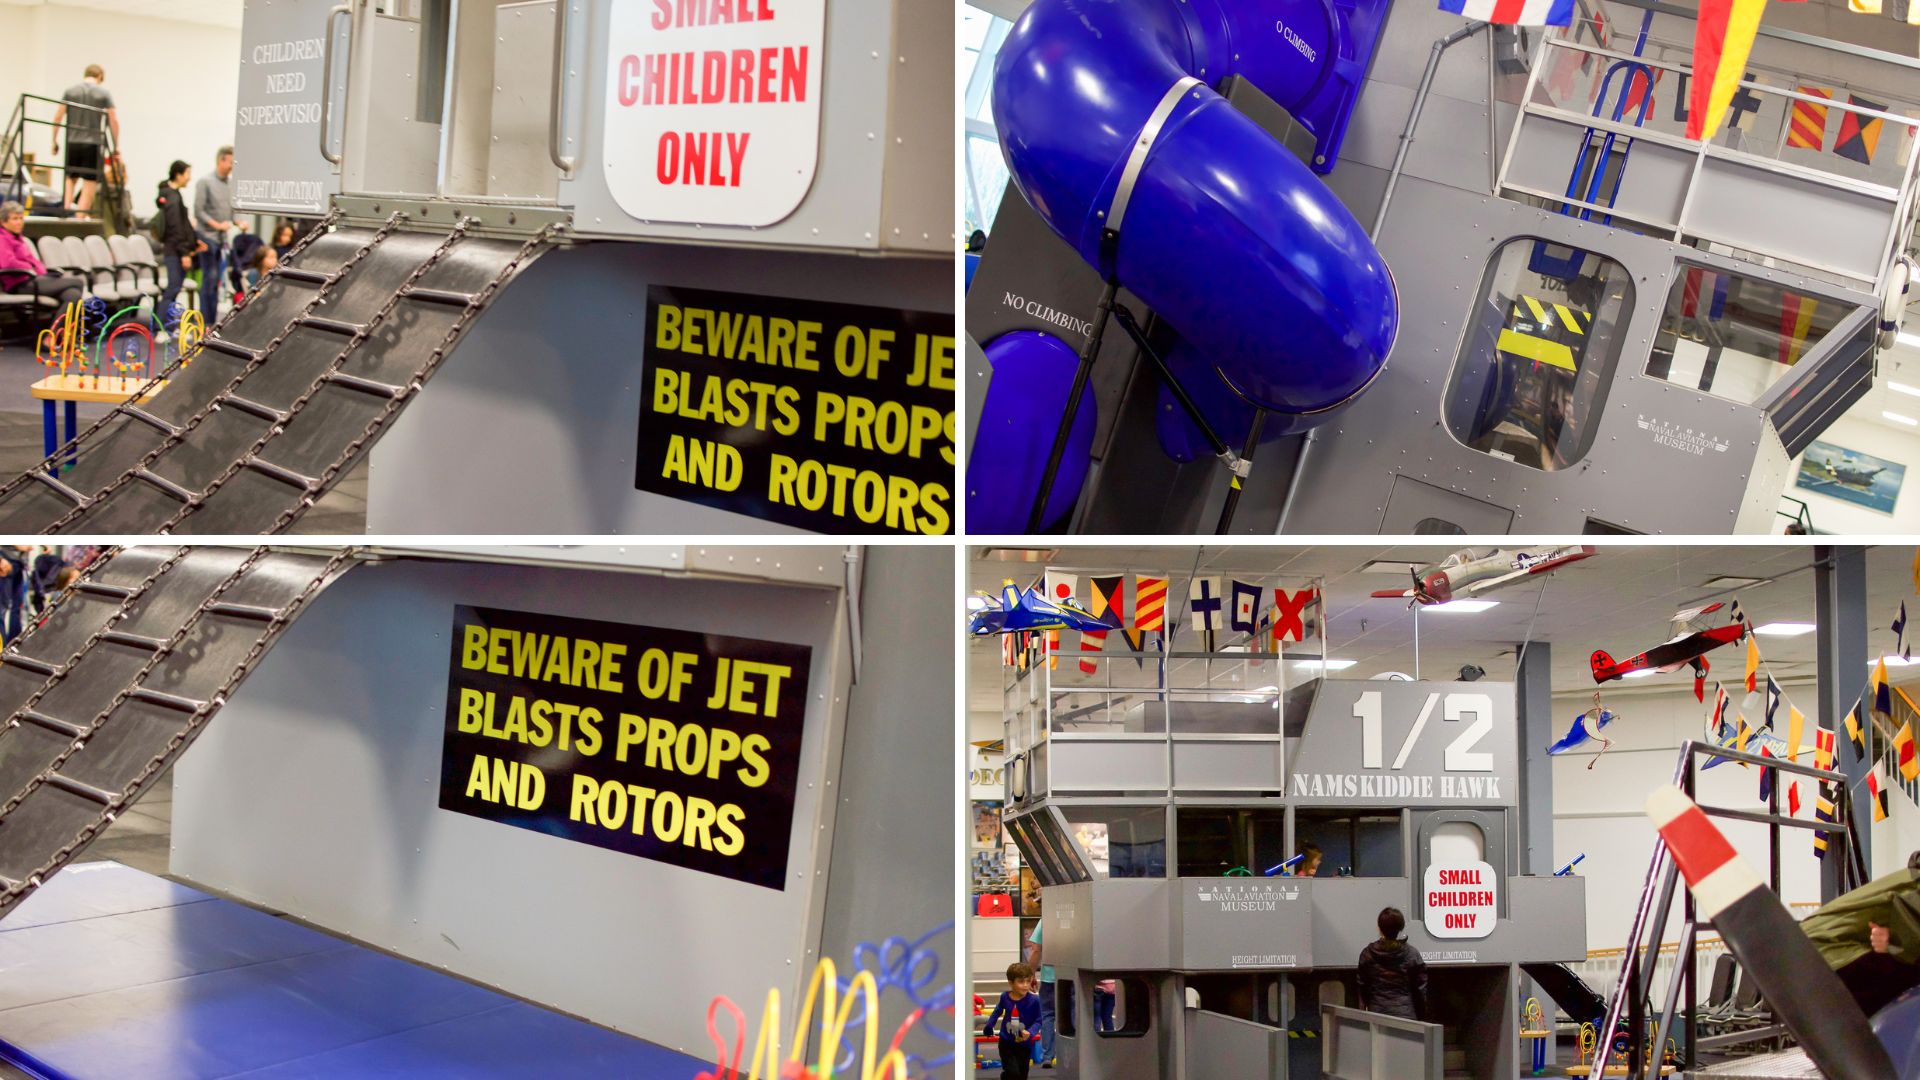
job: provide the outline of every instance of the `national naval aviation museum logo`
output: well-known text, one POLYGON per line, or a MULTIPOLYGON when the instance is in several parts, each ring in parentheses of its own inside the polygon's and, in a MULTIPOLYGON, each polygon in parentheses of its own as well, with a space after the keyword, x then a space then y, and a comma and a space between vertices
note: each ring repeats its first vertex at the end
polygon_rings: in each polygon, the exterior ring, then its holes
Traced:
POLYGON ((1677 449, 1695 456, 1703 456, 1708 449, 1723 453, 1731 446, 1729 441, 1702 431, 1638 414, 1636 418, 1636 426, 1651 435, 1655 444, 1677 449))

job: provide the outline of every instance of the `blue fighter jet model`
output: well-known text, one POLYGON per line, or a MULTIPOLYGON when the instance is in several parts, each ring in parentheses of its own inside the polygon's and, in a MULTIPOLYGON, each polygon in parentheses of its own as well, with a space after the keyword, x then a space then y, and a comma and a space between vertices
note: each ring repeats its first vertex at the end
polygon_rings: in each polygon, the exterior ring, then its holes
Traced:
POLYGON ((1580 746, 1592 740, 1597 740, 1602 744, 1600 752, 1591 759, 1587 767, 1591 769, 1599 756, 1611 747, 1611 740, 1601 735, 1600 731, 1616 719, 1617 715, 1600 703, 1596 694, 1594 707, 1574 718, 1569 732, 1549 748, 1548 755, 1557 755, 1580 746))
POLYGON ((997 607, 989 597, 986 607, 973 613, 969 621, 969 633, 978 636, 1061 629, 1100 632, 1114 630, 1113 625, 1098 618, 1070 601, 1048 600, 1036 589, 1030 587, 1022 593, 1010 580, 1003 585, 1002 597, 997 607))

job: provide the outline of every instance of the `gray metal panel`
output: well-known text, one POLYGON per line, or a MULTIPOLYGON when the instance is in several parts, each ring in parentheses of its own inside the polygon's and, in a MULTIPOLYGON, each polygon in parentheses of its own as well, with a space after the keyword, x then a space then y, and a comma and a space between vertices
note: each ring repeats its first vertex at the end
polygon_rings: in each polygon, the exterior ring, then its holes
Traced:
POLYGON ((1418 535, 1441 534, 1451 531, 1476 535, 1498 535, 1511 531, 1513 512, 1508 508, 1467 496, 1401 475, 1395 475, 1377 530, 1381 535, 1418 535))
MULTIPOLYGON (((321 153, 320 138, 323 79, 322 62, 329 15, 337 0, 246 0, 243 7, 233 183, 235 208, 249 212, 323 214, 329 198, 339 190, 339 171, 321 153)), ((344 114, 348 44, 348 19, 333 21, 333 118, 329 133, 334 154, 339 154, 344 114)))
POLYGON ((1067 794, 1077 791, 1165 790, 1170 784, 1166 744, 1156 741, 1102 741, 1077 738, 1067 740, 1051 739, 1049 788, 1056 793, 1067 794))
POLYGON ((1711 156, 1704 159, 1685 225, 1689 232, 1790 257, 1809 266, 1825 268, 1871 281, 1879 277, 1894 207, 1894 203, 1755 168, 1740 162, 1711 156))
POLYGON ((458 363, 448 365, 377 450, 368 483, 369 533, 524 533, 530 526, 558 534, 628 534, 797 533, 791 528, 634 489, 636 434, 645 372, 641 362, 646 290, 654 283, 947 313, 953 301, 951 264, 930 260, 877 260, 846 255, 735 250, 654 244, 588 244, 550 253, 500 297, 483 330, 462 342, 458 363))
MULTIPOLYGON (((1580 533, 1592 519, 1637 532, 1727 533, 1743 522, 1743 509, 1755 501, 1771 506, 1779 494, 1761 463, 1767 418, 1760 410, 1643 374, 1680 252, 1697 259, 1694 249, 1411 178, 1402 181, 1381 245, 1391 265, 1423 267, 1422 274, 1399 274, 1402 331, 1383 377, 1340 418, 1319 431, 1288 522, 1289 532, 1368 533, 1377 529, 1398 475, 1514 510, 1513 533, 1580 533), (1441 400, 1463 333, 1471 288, 1498 242, 1527 235, 1582 247, 1617 259, 1631 276, 1635 291, 1619 360, 1590 451, 1578 466, 1550 473, 1465 448, 1441 424, 1441 400)), ((1863 294, 1749 264, 1724 263, 1745 273, 1847 301, 1870 302, 1863 294)))
POLYGON ((1098 879, 1042 890, 1043 943, 1048 962, 1101 971, 1164 971, 1175 967, 1171 907, 1173 883, 1165 879, 1098 879))
POLYGON ((1242 1078, 1246 1080, 1284 1080, 1287 1032, 1258 1023, 1201 1009, 1187 1009, 1186 1013, 1187 1029, 1185 1075, 1196 1078, 1242 1078))
POLYGON ((536 0, 530 3, 501 4, 496 12, 498 47, 493 55, 493 94, 489 148, 484 194, 493 197, 552 202, 557 196, 559 177, 547 154, 552 77, 552 49, 540 47, 553 39, 555 0, 536 0))
POLYGON ((1444 1068, 1445 1031, 1441 1024, 1425 1023, 1376 1013, 1330 1005, 1322 1005, 1323 1075, 1329 1080, 1441 1080, 1444 1068))
POLYGON ((1375 915, 1386 906, 1398 907, 1409 915, 1405 939, 1422 952, 1430 966, 1582 961, 1586 955, 1584 884, 1571 874, 1566 878, 1505 876, 1501 884, 1507 895, 1508 914, 1500 919, 1490 937, 1475 939, 1436 939, 1429 936, 1415 915, 1417 882, 1406 878, 1334 878, 1313 880, 1311 890, 1313 923, 1313 967, 1326 968, 1354 967, 1363 948, 1378 937, 1375 915))
POLYGON ((357 35, 350 54, 341 191, 350 194, 404 193, 430 196, 437 188, 440 124, 415 120, 421 29, 418 20, 370 14, 366 0, 359 0, 359 9, 353 19, 357 35))
POLYGON ((1312 966, 1313 899, 1304 879, 1276 879, 1252 877, 1178 878, 1174 880, 1178 909, 1177 967, 1184 970, 1280 970, 1312 966))
POLYGON ((176 770, 173 873, 458 975, 689 1053, 708 1055, 702 1003, 717 994, 798 994, 817 954, 833 839, 826 784, 834 780, 848 684, 842 598, 827 591, 671 577, 531 567, 405 561, 363 567, 314 605, 229 709, 235 712, 176 770), (792 886, 779 892, 437 809, 452 606, 457 602, 789 641, 814 648, 789 856, 792 886), (676 971, 673 979, 635 978, 635 972, 676 971), (723 935, 683 931, 725 925, 723 935))
POLYGON ((1295 806, 1491 807, 1514 806, 1519 796, 1513 683, 1485 681, 1462 683, 1326 679, 1314 699, 1301 736, 1293 748, 1288 795, 1295 806), (1378 694, 1381 711, 1380 764, 1368 767, 1359 709, 1367 695, 1378 694))
MULTIPOLYGON (((945 547, 891 545, 866 547, 861 587, 862 660, 859 681, 850 688, 838 796, 820 950, 848 968, 853 966, 855 945, 897 935, 912 941, 945 924, 950 928, 925 945, 940 966, 924 992, 959 978, 953 917, 953 870, 957 845, 952 823, 959 779, 951 766, 952 704, 957 674, 950 663, 928 661, 952 654, 952 624, 924 615, 952 603, 955 560, 945 547)), ((912 1007, 907 995, 892 989, 882 996, 878 1030, 895 1032, 912 1007)), ((923 1033, 909 1038, 908 1047, 933 1045, 923 1033)))
POLYGON ((1183 791, 1264 791, 1278 793, 1283 789, 1285 779, 1284 748, 1279 737, 1269 739, 1195 740, 1176 737, 1172 744, 1173 771, 1172 788, 1183 791))

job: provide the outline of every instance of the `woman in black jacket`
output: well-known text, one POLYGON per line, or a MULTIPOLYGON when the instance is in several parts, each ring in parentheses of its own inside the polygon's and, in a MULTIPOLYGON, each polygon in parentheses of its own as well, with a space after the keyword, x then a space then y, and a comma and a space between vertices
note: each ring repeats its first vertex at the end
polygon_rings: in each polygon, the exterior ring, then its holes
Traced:
POLYGON ((183 195, 183 190, 191 180, 191 167, 185 161, 175 160, 170 167, 168 179, 159 185, 155 204, 160 211, 159 229, 162 252, 161 260, 167 272, 166 285, 155 313, 164 322, 169 308, 185 285, 187 269, 191 266, 196 255, 207 247, 194 230, 183 195))
POLYGON ((1359 959, 1358 976, 1361 1004, 1365 1010, 1421 1021, 1426 1011, 1427 972, 1424 960, 1418 950, 1400 938, 1405 926, 1405 918, 1397 908, 1387 907, 1379 913, 1377 924, 1381 937, 1364 948, 1359 959))

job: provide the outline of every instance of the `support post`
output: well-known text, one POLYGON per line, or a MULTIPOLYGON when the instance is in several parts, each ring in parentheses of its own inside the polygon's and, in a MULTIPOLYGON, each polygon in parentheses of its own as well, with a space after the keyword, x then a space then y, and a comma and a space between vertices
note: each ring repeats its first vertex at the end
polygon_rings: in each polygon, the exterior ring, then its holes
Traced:
MULTIPOLYGON (((1858 695, 1868 675, 1865 549, 1859 546, 1815 546, 1815 574, 1817 641, 1817 681, 1821 725, 1836 733, 1836 768, 1847 777, 1849 786, 1862 781, 1869 765, 1845 734, 1845 716, 1858 702, 1858 695)), ((1821 868, 1821 901, 1834 900, 1847 889, 1843 872, 1848 853, 1832 846, 1821 868)), ((1872 864, 1868 823, 1855 819, 1852 836, 1860 846, 1860 857, 1870 876, 1872 864)))

